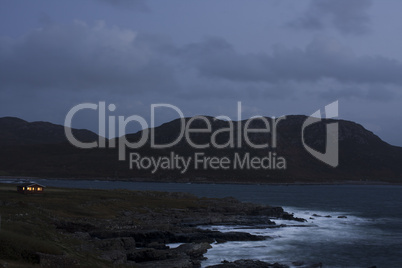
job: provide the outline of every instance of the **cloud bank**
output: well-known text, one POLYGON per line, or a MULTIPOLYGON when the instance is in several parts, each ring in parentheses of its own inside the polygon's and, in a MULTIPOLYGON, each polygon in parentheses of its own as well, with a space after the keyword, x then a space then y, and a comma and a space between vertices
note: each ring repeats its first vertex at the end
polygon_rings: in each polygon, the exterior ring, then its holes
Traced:
POLYGON ((371 0, 311 0, 310 4, 305 12, 298 18, 291 21, 288 25, 297 29, 316 30, 322 30, 329 27, 332 27, 344 34, 350 34, 359 35, 368 33, 370 30, 370 18, 368 14, 368 10, 372 4, 371 0))
MULTIPOLYGON (((285 92, 303 91, 303 83, 313 85, 323 81, 334 81, 341 92, 345 92, 345 88, 353 95, 354 88, 366 85, 377 86, 383 88, 402 86, 402 63, 396 60, 380 56, 356 56, 352 50, 333 39, 325 38, 316 38, 303 48, 295 48, 277 45, 272 48, 270 53, 239 53, 229 42, 222 38, 214 37, 182 46, 178 46, 159 36, 142 34, 131 30, 108 26, 102 21, 91 26, 81 21, 76 21, 72 24, 66 25, 51 24, 15 39, 2 37, 0 41, 0 71, 1 89, 28 91, 33 90, 48 90, 83 91, 89 90, 139 94, 154 93, 170 95, 175 94, 184 97, 189 94, 197 94, 197 91, 212 98, 217 94, 251 90, 262 92, 267 91, 268 96, 281 96, 276 90, 283 91, 284 86, 297 88, 285 92)), ((392 96, 392 90, 383 96, 392 96)), ((367 93, 365 97, 376 96, 367 93)))

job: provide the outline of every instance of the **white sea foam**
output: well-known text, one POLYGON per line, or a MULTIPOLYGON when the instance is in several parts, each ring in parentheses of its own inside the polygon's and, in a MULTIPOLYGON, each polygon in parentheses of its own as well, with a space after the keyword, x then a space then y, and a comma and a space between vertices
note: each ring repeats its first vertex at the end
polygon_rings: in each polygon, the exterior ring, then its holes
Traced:
POLYGON ((170 243, 165 245, 172 249, 175 248, 179 247, 181 245, 185 243, 170 243))
POLYGON ((330 245, 350 245, 366 243, 368 241, 381 243, 381 239, 380 230, 374 227, 370 227, 373 223, 373 219, 359 217, 346 212, 313 211, 290 207, 285 207, 284 210, 295 214, 295 216, 307 219, 306 223, 282 220, 273 220, 278 224, 285 224, 289 227, 275 228, 255 229, 244 226, 217 226, 203 227, 224 232, 234 231, 237 232, 247 232, 256 235, 266 236, 272 238, 263 241, 215 243, 204 256, 209 258, 201 263, 204 268, 209 265, 218 264, 224 260, 233 261, 240 259, 251 259, 272 262, 278 262, 290 265, 295 261, 303 261, 307 263, 315 263, 323 261, 320 256, 314 256, 314 252, 321 248, 330 245), (291 226, 289 225, 305 225, 306 227, 291 226), (338 216, 345 216, 348 218, 338 218, 338 216), (312 216, 314 214, 322 216, 312 216), (362 226, 370 228, 361 228, 362 226), (332 217, 324 217, 328 215, 332 217), (311 250, 307 249, 311 246, 311 250))

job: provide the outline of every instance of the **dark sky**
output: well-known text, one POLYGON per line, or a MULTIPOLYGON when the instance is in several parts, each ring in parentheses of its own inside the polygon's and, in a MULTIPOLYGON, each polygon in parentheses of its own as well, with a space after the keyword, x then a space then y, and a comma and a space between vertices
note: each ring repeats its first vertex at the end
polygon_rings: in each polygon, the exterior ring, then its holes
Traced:
MULTIPOLYGON (((243 119, 254 115, 277 116, 292 114, 310 114, 334 101, 339 100, 339 118, 358 122, 391 144, 402 146, 402 15, 402 2, 398 0, 208 0, 197 1, 177 0, 72 0, 66 1, 40 0, 0 0, 0 116, 15 116, 30 121, 48 121, 63 125, 65 116, 72 107, 83 102, 115 104, 117 109, 109 115, 140 115, 149 121, 151 104, 168 103, 177 106, 186 117, 199 114, 216 116, 225 115, 237 121, 237 102, 241 100, 243 119)), ((94 110, 76 116, 72 126, 96 131, 97 116, 94 110)), ((179 117, 172 111, 166 110, 157 114, 157 122, 161 123, 179 117)))

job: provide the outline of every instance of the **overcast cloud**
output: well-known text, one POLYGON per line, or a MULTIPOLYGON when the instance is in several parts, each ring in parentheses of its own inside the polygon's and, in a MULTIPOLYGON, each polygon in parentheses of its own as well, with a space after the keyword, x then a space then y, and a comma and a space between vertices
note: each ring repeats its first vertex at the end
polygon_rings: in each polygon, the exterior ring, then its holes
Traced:
MULTIPOLYGON (((41 120, 62 124, 67 111, 78 103, 103 101, 116 104, 119 115, 138 114, 148 119, 150 103, 170 103, 176 105, 188 116, 199 114, 216 115, 225 114, 234 118, 237 101, 243 101, 244 117, 256 115, 275 116, 286 114, 310 114, 335 100, 339 100, 341 117, 361 123, 387 141, 402 146, 402 140, 395 130, 401 123, 402 56, 400 52, 402 21, 397 10, 402 7, 402 3, 390 0, 386 2, 362 0, 262 1, 205 1, 192 3, 173 0, 169 3, 157 1, 95 0, 83 2, 74 0, 68 3, 56 4, 51 1, 43 0, 35 4, 27 0, 24 5, 3 0, 0 18, 0 116, 17 116, 30 121, 41 120)), ((96 130, 96 124, 89 113, 76 121, 74 126, 96 130)), ((166 112, 158 118, 159 123, 176 118, 178 114, 166 112)))
POLYGON ((150 11, 150 9, 146 2, 146 0, 94 0, 96 1, 110 5, 118 8, 127 9, 144 12, 145 11, 146 12, 150 11))
POLYGON ((291 21, 289 25, 296 28, 311 30, 324 30, 328 27, 334 27, 339 31, 346 34, 367 34, 370 30, 370 17, 368 14, 368 10, 371 6, 371 0, 312 0, 306 10, 301 17, 291 21))

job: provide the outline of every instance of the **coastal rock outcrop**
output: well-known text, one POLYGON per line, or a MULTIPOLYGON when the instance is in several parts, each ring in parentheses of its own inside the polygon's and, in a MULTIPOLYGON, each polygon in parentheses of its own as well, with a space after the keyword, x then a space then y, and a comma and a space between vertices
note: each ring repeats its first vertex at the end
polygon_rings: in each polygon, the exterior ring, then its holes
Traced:
MULTIPOLYGON (((164 198, 175 204, 181 200, 191 201, 191 206, 186 203, 179 203, 179 208, 175 207, 160 209, 145 206, 139 211, 127 209, 117 212, 115 218, 103 219, 86 217, 82 218, 60 218, 53 221, 56 229, 83 242, 78 246, 80 251, 90 254, 97 253, 100 259, 108 261, 114 265, 125 265, 138 264, 142 267, 199 267, 212 243, 224 243, 230 241, 258 241, 272 239, 267 236, 255 235, 239 230, 227 232, 222 232, 208 228, 215 225, 238 226, 242 228, 286 228, 286 224, 276 225, 274 219, 280 219, 304 223, 305 219, 298 218, 279 207, 274 207, 241 202, 233 198, 215 199, 200 199, 188 194, 164 193, 164 198), (184 243, 176 248, 168 248, 170 243, 184 243)), ((137 192, 138 199, 147 198, 157 200, 161 198, 160 193, 152 192, 147 193, 137 192)), ((249 261, 236 262, 232 265, 262 265, 262 263, 249 261)), ((97 205, 94 200, 84 206, 97 205)), ((266 267, 283 267, 277 264, 266 267)))
POLYGON ((242 260, 237 260, 233 262, 224 261, 220 264, 209 266, 206 268, 290 268, 288 267, 290 266, 277 263, 273 263, 273 264, 261 261, 255 260, 248 260, 240 259, 242 260))

